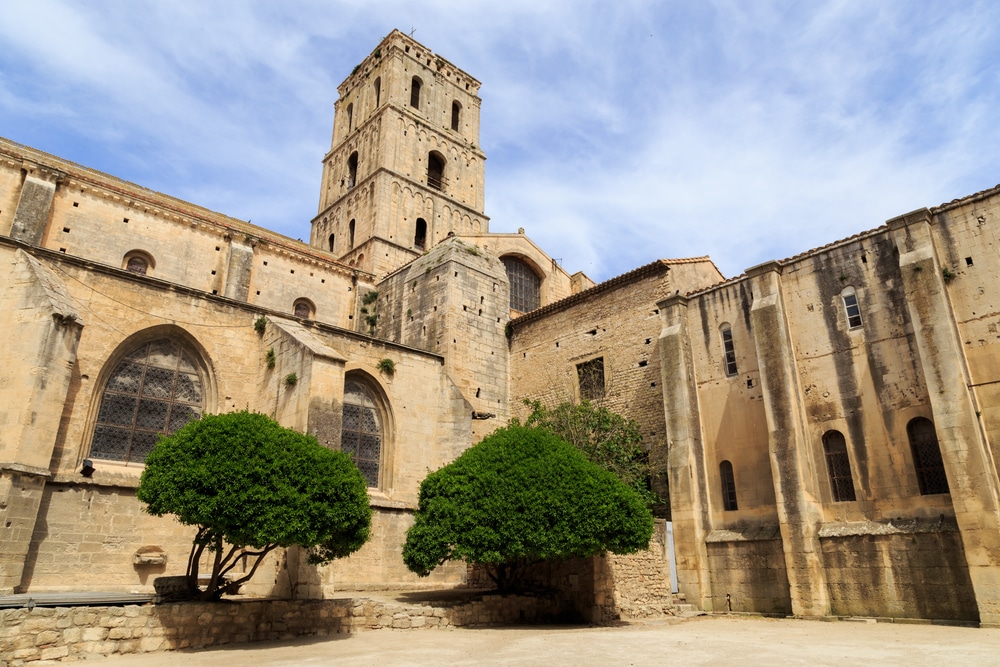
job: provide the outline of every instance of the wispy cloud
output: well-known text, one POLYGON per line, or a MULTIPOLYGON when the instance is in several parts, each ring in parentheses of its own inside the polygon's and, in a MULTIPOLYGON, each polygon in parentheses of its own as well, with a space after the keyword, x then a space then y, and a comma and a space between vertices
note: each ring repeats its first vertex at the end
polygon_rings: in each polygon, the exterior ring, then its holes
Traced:
POLYGON ((381 2, 300 0, 291 2, 151 2, 39 0, 0 6, 0 134, 296 237, 307 238, 318 195, 320 158, 328 150, 336 86, 391 28, 416 29, 415 37, 483 82, 482 145, 487 154, 487 211, 497 232, 523 228, 567 267, 602 280, 659 257, 711 254, 726 275, 876 226, 888 217, 958 197, 1000 181, 1000 134, 995 119, 1000 102, 1000 8, 991 3, 829 2, 544 2, 381 2))

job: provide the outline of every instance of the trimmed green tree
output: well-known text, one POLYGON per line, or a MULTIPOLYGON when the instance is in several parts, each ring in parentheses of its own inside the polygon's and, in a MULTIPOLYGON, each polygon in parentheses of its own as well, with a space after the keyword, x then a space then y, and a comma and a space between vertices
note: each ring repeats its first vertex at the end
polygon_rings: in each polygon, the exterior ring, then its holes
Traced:
POLYGON ((348 555, 363 546, 370 534, 371 514, 365 478, 346 454, 322 447, 314 437, 285 428, 265 415, 244 411, 206 416, 161 439, 147 458, 136 497, 147 504, 146 511, 157 516, 174 514, 180 522, 197 527, 186 571, 188 593, 201 599, 217 599, 250 579, 266 555, 277 548, 298 545, 310 550, 309 562, 321 563, 348 555), (198 591, 199 565, 206 550, 211 556, 211 573, 205 590, 198 591), (245 556, 252 565, 239 578, 225 578, 245 556))
POLYGON ((590 462, 580 451, 546 430, 513 424, 491 434, 448 465, 428 475, 421 485, 414 525, 408 530, 402 559, 410 570, 423 577, 448 560, 459 560, 483 565, 500 591, 510 590, 529 565, 542 560, 592 556, 609 551, 617 554, 632 553, 647 547, 653 531, 653 519, 643 498, 609 472, 590 462))
POLYGON ((616 475, 620 480, 635 490, 650 504, 660 503, 664 501, 649 489, 653 472, 648 453, 642 446, 643 439, 638 423, 602 407, 598 407, 585 400, 577 404, 565 402, 551 409, 547 408, 539 401, 524 400, 524 404, 531 408, 532 412, 525 421, 525 425, 546 429, 578 448, 593 462, 616 475))

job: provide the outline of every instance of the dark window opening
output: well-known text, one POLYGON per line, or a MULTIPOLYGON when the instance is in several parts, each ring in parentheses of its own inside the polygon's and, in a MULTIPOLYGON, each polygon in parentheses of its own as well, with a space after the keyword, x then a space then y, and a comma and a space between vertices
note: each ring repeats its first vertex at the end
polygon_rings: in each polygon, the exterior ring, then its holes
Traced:
POLYGON ((427 180, 427 184, 431 187, 440 190, 444 189, 445 183, 444 171, 445 169, 445 160, 439 153, 435 152, 428 153, 427 180))
POLYGON ((376 105, 375 103, 376 108, 380 106, 380 96, 381 80, 379 76, 374 82, 375 99, 376 105))
POLYGON ((293 305, 293 312, 296 317, 307 319, 311 319, 313 315, 313 305, 306 299, 297 299, 293 305))
POLYGON ((508 256, 501 258, 506 270, 509 283, 510 297, 510 308, 523 313, 531 311, 539 307, 540 303, 540 286, 541 280, 527 264, 518 258, 508 256))
POLYGON ((341 450, 348 454, 361 471, 369 487, 378 487, 381 453, 381 439, 382 431, 380 414, 371 393, 365 385, 358 381, 348 380, 345 384, 343 408, 341 450))
POLYGON ((349 171, 347 185, 348 189, 353 188, 356 184, 357 180, 358 160, 358 153, 354 151, 349 158, 348 163, 348 169, 349 171))
POLYGON ((335 249, 335 234, 330 234, 328 240, 328 245, 329 251, 333 252, 335 249))
POLYGON ((907 432, 913 456, 915 469, 921 495, 927 495, 945 493, 949 493, 949 487, 937 438, 933 423, 925 418, 919 417, 910 421, 907 426, 907 432))
POLYGON ((605 394, 605 381, 603 357, 599 357, 576 365, 581 400, 597 400, 603 398, 605 394))
POLYGON ((845 437, 838 431, 832 430, 824 434, 822 439, 831 486, 834 502, 855 501, 856 496, 845 437))
POLYGON ((411 84, 411 91, 410 106, 419 110, 420 104, 420 100, 421 82, 419 78, 413 77, 411 84))
POLYGON ((854 329, 862 326, 862 320, 859 303, 855 294, 845 294, 843 298, 845 309, 849 324, 849 328, 854 329))
POLYGON ((143 256, 132 256, 127 261, 126 270, 133 273, 145 275, 147 272, 149 263, 143 256))
POLYGON ((354 248, 355 236, 355 221, 356 220, 352 219, 349 224, 349 250, 354 248))
POLYGON ((348 128, 348 132, 351 132, 353 127, 353 103, 348 105, 346 111, 348 128))
POLYGON ((427 228, 427 222, 422 218, 418 218, 415 225, 414 246, 423 250, 426 244, 427 228))
POLYGON ((166 339, 144 344, 127 355, 113 370, 104 389, 92 439, 91 457, 130 463, 143 463, 161 434, 172 434, 193 419, 200 417, 203 409, 202 383, 191 355, 173 340, 166 339))
POLYGON ((973 264, 973 259, 971 256, 965 258, 965 262, 967 266, 972 266, 973 264))
POLYGON ((451 129, 457 131, 459 130, 460 122, 460 116, 461 108, 460 104, 455 100, 452 105, 451 114, 451 129))
POLYGON ((727 376, 734 376, 738 373, 735 350, 731 328, 727 327, 721 330, 722 341, 724 350, 724 359, 727 376))
POLYGON ((721 480, 724 511, 734 511, 738 509, 735 480, 734 476, 733 467, 730 461, 725 460, 720 463, 720 474, 721 480))

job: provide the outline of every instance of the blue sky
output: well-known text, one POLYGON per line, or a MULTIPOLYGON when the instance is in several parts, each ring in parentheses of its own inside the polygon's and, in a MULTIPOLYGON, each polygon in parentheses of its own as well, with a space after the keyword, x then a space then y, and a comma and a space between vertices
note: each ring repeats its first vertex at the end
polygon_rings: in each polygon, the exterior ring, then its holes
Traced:
POLYGON ((481 145, 487 155, 486 208, 494 232, 521 228, 568 269, 602 281, 655 259, 709 254, 727 277, 767 260, 780 259, 881 224, 885 219, 991 187, 1000 181, 1000 3, 942 0, 807 2, 753 0, 432 2, 304 0, 258 1, 37 0, 0 3, 0 135, 296 238, 307 239, 318 200, 321 157, 329 148, 336 87, 388 32, 398 27, 483 82, 481 145))

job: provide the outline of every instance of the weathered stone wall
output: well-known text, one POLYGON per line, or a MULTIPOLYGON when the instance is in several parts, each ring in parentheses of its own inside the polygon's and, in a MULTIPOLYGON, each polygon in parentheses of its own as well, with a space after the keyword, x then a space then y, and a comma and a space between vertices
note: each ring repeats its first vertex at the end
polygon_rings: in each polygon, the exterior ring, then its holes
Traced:
POLYGON ((711 609, 717 612, 751 612, 788 615, 792 613, 782 542, 776 525, 770 530, 758 530, 749 535, 726 531, 716 531, 709 535, 707 547, 711 587, 711 609))
MULTIPOLYGON (((67 373, 67 388, 49 418, 36 421, 31 437, 47 442, 50 451, 38 462, 12 451, 13 458, 25 464, 49 466, 33 474, 48 476, 48 485, 2 482, 4 512, 11 513, 2 551, 26 567, 6 586, 24 591, 77 589, 150 590, 153 575, 183 573, 191 530, 144 514, 133 494, 143 467, 94 458, 95 471, 89 479, 79 474, 82 460, 89 457, 93 424, 107 377, 123 355, 141 342, 159 337, 177 338, 189 346, 200 367, 207 413, 247 408, 274 415, 285 425, 315 434, 326 445, 338 448, 344 383, 347 375, 363 376, 383 402, 383 459, 379 486, 371 491, 373 504, 381 508, 374 541, 355 561, 343 561, 327 583, 336 588, 350 584, 413 585, 417 579, 403 568, 399 552, 424 473, 450 461, 472 441, 470 407, 446 373, 442 357, 332 327, 269 316, 262 335, 254 327, 259 311, 225 298, 183 289, 117 269, 98 270, 90 263, 36 249, 33 259, 60 282, 60 299, 80 304, 78 322, 84 322, 74 364, 57 363, 48 376, 48 388, 56 387, 54 371, 67 373), (137 549, 156 545, 168 554, 167 566, 156 569, 132 564, 137 549), (388 374, 378 367, 384 358, 395 362, 395 373, 388 374), (268 350, 275 350, 274 369, 266 364, 268 350), (298 376, 295 385, 285 381, 291 372, 298 376)), ((279 594, 289 586, 277 557, 261 569, 248 590, 260 594, 279 594)), ((12 361, 6 369, 12 377, 37 378, 44 376, 12 361)), ((53 323, 43 300, 34 305, 45 318, 22 317, 25 322, 53 323)), ((435 583, 461 582, 461 574, 449 573, 436 578, 435 583)), ((17 298, 18 286, 5 283, 4 298, 17 298)), ((0 245, 9 262, 20 250, 0 245)), ((308 579, 322 588, 324 573, 308 579)), ((44 392, 20 392, 41 400, 44 392)))
POLYGON ((0 209, 0 228, 9 228, 25 185, 39 180, 26 181, 20 170, 22 163, 44 177, 40 182, 54 186, 46 210, 30 218, 38 230, 19 240, 117 268, 124 268, 127 253, 143 250, 153 261, 147 272, 150 276, 212 294, 224 295, 265 308, 292 314, 295 298, 307 298, 315 307, 314 319, 343 327, 351 326, 349 316, 355 311, 351 269, 335 261, 330 253, 311 248, 307 244, 283 237, 243 221, 237 220, 16 144, 0 138, 0 199, 12 202, 0 209))
POLYGON ((592 402, 638 422, 644 441, 655 462, 665 455, 665 432, 659 358, 657 342, 661 326, 656 301, 678 290, 688 290, 714 283, 720 275, 708 260, 665 260, 642 267, 599 286, 513 320, 510 347, 511 407, 513 415, 524 417, 529 413, 522 400, 537 400, 550 407, 566 402, 580 402, 577 365, 597 358, 603 359, 604 377, 604 395, 592 402))
POLYGON ((0 667, 22 667, 39 661, 73 661, 119 654, 143 653, 261 641, 285 640, 305 636, 324 636, 385 628, 414 629, 449 627, 477 627, 565 621, 567 602, 555 597, 471 595, 465 594, 448 601, 432 602, 379 600, 360 597, 317 601, 282 601, 264 600, 221 603, 186 603, 138 606, 13 609, 0 610, 0 667))
POLYGON ((821 534, 824 564, 829 569, 828 582, 833 614, 845 616, 870 616, 902 618, 947 619, 970 621, 979 621, 976 599, 956 524, 952 521, 901 521, 894 533, 892 524, 830 525, 821 534))
POLYGON ((509 418, 507 351, 505 332, 508 310, 507 278, 502 265, 494 256, 457 238, 450 238, 378 284, 378 336, 442 355, 445 360, 445 370, 469 404, 469 410, 494 415, 488 419, 477 419, 472 422, 472 445, 509 418))

